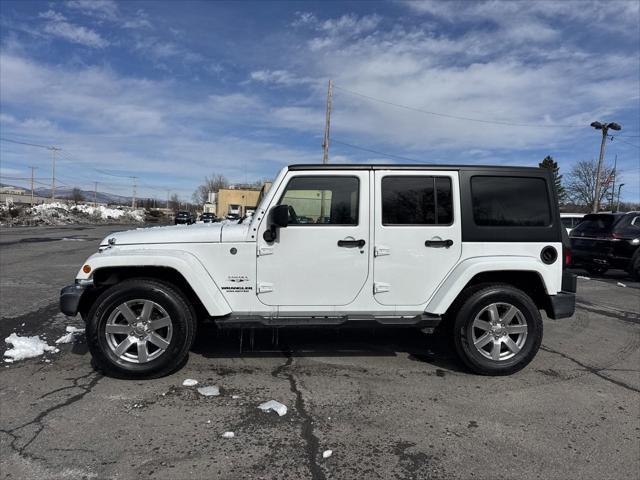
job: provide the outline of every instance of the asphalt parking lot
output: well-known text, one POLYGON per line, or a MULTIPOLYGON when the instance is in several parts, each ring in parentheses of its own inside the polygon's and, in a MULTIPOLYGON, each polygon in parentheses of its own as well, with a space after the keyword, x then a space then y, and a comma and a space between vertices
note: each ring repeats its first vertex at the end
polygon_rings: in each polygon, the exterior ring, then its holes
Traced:
MULTIPOLYGON (((617 479, 640 478, 640 285, 619 271, 601 278, 579 279, 578 313, 571 319, 559 321, 546 320, 542 350, 524 371, 509 377, 481 377, 466 373, 442 339, 404 330, 383 331, 287 330, 274 337, 273 332, 244 332, 241 353, 239 332, 219 333, 204 327, 185 367, 171 376, 152 381, 124 381, 104 377, 94 371, 82 337, 45 356, 0 366, 0 476, 11 479, 100 478, 198 479, 202 478, 315 479, 617 479), (220 387, 221 396, 205 397, 181 383, 188 378, 220 387), (258 410, 257 405, 275 398, 290 409, 284 417, 258 410), (235 438, 221 438, 224 431, 234 431, 235 438), (321 453, 330 449, 334 454, 324 459, 321 453)), ((73 227, 7 228, 0 231, 0 338, 12 334, 45 336, 51 345, 71 325, 82 326, 80 321, 57 313, 58 289, 72 281, 82 261, 96 249, 99 240, 118 227, 73 227)))

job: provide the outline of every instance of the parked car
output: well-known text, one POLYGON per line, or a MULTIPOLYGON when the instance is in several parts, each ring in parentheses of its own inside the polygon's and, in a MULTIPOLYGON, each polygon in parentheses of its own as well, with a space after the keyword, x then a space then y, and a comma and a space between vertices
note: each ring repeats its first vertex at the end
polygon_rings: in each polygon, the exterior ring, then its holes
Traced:
POLYGON ((602 213, 586 215, 581 223, 572 230, 571 235, 572 265, 582 267, 592 274, 604 274, 608 269, 613 268, 625 270, 636 279, 640 279, 640 212, 630 212, 626 213, 602 213))
POLYGON ((561 221, 566 230, 569 235, 574 227, 579 224, 583 219, 585 215, 584 213, 560 213, 561 221))
POLYGON ((205 223, 212 223, 217 221, 218 220, 215 214, 211 212, 205 212, 200 215, 200 216, 199 220, 205 223))
POLYGON ((187 224, 189 225, 195 223, 195 221, 191 213, 187 211, 181 211, 177 212, 174 219, 174 223, 175 225, 180 224, 187 224))
POLYGON ((481 374, 506 375, 524 368, 534 357, 542 342, 542 309, 552 319, 571 317, 575 307, 576 277, 564 268, 569 259, 568 237, 561 223, 551 175, 548 169, 507 167, 386 165, 294 165, 282 170, 249 222, 193 226, 189 229, 159 228, 113 233, 101 242, 99 252, 89 257, 78 273, 75 284, 62 289, 60 301, 61 312, 72 316, 79 312, 86 323, 86 339, 96 365, 107 374, 123 377, 152 377, 167 374, 183 363, 195 338, 197 320, 208 318, 221 328, 308 326, 407 326, 431 333, 436 327, 451 335, 458 355, 470 370, 481 374), (306 219, 321 217, 324 223, 307 223, 306 219))

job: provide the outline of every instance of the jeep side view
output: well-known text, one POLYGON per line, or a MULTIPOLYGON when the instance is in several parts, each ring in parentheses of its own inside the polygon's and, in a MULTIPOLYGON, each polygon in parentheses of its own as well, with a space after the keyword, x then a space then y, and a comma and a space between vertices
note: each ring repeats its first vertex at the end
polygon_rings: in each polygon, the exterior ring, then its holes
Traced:
POLYGON ((157 377, 175 370, 186 358, 196 334, 197 321, 209 317, 219 327, 260 327, 365 325, 412 326, 429 332, 438 327, 452 335, 457 354, 470 370, 479 374, 504 375, 519 371, 531 361, 539 349, 543 333, 542 310, 552 320, 572 316, 575 308, 576 279, 564 268, 571 261, 567 235, 562 225, 551 175, 547 169, 516 167, 381 165, 293 165, 281 171, 251 218, 243 223, 212 223, 146 228, 112 234, 103 240, 98 252, 89 257, 76 276, 75 284, 61 290, 60 310, 68 316, 80 313, 86 324, 87 341, 98 368, 111 375, 123 377, 157 377))

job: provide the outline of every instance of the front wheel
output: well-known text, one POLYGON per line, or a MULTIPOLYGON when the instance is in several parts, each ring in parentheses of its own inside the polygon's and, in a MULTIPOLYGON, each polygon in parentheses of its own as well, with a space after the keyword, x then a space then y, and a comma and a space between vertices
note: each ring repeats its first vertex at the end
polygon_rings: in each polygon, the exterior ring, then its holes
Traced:
POLYGON ((86 329, 87 342, 97 368, 108 375, 121 378, 153 378, 165 375, 179 367, 187 356, 195 335, 195 315, 184 295, 171 284, 151 279, 135 278, 119 283, 105 291, 95 302, 87 316, 86 329))
POLYGON ((507 375, 517 372, 529 364, 536 354, 542 341, 543 327, 540 312, 530 297, 520 290, 509 285, 497 284, 490 284, 478 287, 467 294, 462 300, 455 316, 454 329, 454 342, 457 353, 466 366, 476 373, 484 375, 507 375))

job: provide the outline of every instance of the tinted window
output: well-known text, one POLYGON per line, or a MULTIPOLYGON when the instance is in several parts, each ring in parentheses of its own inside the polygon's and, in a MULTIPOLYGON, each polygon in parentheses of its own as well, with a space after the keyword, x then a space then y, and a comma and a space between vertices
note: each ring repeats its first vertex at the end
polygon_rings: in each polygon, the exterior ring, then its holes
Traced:
POLYGON ((359 180, 355 177, 323 176, 302 176, 291 178, 278 204, 289 204, 289 224, 297 225, 310 224, 351 225, 358 225, 359 187, 359 180))
POLYGON ((477 225, 484 226, 548 226, 551 222, 551 213, 545 180, 541 178, 525 177, 490 176, 474 176, 471 180, 471 188, 474 220, 477 225))
POLYGON ((636 237, 640 235, 640 217, 632 215, 625 215, 621 220, 616 223, 614 229, 615 233, 619 234, 624 237, 628 236, 632 237, 636 237))
POLYGON ((452 212, 453 208, 452 204, 451 181, 449 177, 415 176, 387 176, 382 179, 381 187, 382 201, 382 224, 387 225, 426 225, 451 224, 453 216, 452 212))
POLYGON ((582 222, 573 229, 570 235, 595 235, 610 232, 616 219, 615 215, 603 214, 591 214, 585 216, 582 222))

